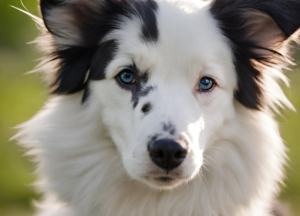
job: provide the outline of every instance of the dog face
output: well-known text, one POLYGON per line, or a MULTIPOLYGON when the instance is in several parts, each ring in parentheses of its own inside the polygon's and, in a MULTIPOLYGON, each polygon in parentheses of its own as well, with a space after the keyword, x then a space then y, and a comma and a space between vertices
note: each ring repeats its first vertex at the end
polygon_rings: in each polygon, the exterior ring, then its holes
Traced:
POLYGON ((203 152, 212 145, 218 137, 218 132, 235 114, 235 100, 252 109, 260 109, 264 104, 263 85, 263 76, 257 66, 274 54, 271 49, 281 50, 288 37, 269 16, 253 9, 243 13, 236 13, 234 19, 224 15, 235 10, 234 0, 223 3, 216 1, 211 5, 195 1, 121 1, 108 0, 98 1, 59 1, 41 0, 41 9, 45 24, 52 36, 55 49, 53 53, 59 61, 57 72, 52 82, 53 94, 71 94, 79 91, 83 92, 82 106, 97 106, 102 120, 122 159, 125 169, 131 177, 158 189, 170 189, 190 180, 198 174, 203 162, 203 152), (236 25, 236 30, 225 25, 236 25), (220 25, 220 20, 224 21, 224 25, 220 25), (231 20, 229 24, 224 18, 231 20), (258 60, 255 64, 251 60, 258 60))
POLYGON ((112 31, 106 40, 117 41, 117 50, 113 58, 109 63, 105 72, 105 79, 98 81, 91 81, 90 86, 91 97, 89 101, 100 101, 102 109, 102 116, 112 138, 122 156, 124 165, 129 175, 136 179, 141 180, 154 187, 163 188, 171 188, 194 177, 199 171, 203 158, 203 149, 209 145, 221 125, 234 114, 233 98, 236 79, 229 49, 217 32, 212 18, 206 14, 206 10, 196 13, 187 15, 186 11, 181 8, 163 4, 156 13, 158 40, 145 41, 141 36, 141 22, 138 18, 128 20, 123 23, 120 29, 112 31), (215 43, 206 43, 211 40, 215 43), (197 29, 193 28, 197 24, 197 29))

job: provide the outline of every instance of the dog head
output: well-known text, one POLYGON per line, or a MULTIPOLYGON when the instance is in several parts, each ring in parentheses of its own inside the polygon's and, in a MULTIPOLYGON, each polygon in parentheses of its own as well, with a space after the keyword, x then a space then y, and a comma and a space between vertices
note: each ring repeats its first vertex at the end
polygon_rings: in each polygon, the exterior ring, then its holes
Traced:
POLYGON ((285 98, 276 82, 280 74, 273 68, 280 69, 285 63, 286 46, 300 25, 300 4, 295 1, 247 0, 219 0, 209 3, 199 1, 109 0, 40 0, 41 10, 48 35, 52 41, 51 57, 58 63, 50 75, 50 83, 53 94, 71 94, 82 91, 82 106, 97 106, 103 122, 122 159, 126 171, 133 178, 159 189, 169 189, 191 180, 198 174, 203 162, 203 152, 217 140, 219 131, 235 114, 236 104, 255 110, 265 110, 269 107, 274 108, 285 98), (277 92, 268 93, 270 83, 277 92))

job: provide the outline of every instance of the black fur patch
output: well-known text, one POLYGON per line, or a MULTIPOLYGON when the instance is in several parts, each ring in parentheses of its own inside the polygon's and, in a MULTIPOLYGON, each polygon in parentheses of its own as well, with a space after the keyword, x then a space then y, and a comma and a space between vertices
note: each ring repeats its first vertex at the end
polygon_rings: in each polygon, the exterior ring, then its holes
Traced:
POLYGON ((150 140, 148 145, 149 147, 149 143, 150 144, 156 141, 161 135, 162 134, 154 134, 154 135, 149 137, 150 140))
POLYGON ((137 79, 134 91, 132 91, 132 96, 133 108, 135 108, 138 104, 140 98, 146 96, 152 91, 154 90, 154 87, 152 86, 146 86, 146 84, 148 80, 148 73, 146 72, 144 73, 140 73, 142 74, 137 75, 137 79))
POLYGON ((69 94, 74 93, 81 90, 85 88, 85 83, 84 81, 86 76, 86 72, 90 66, 90 61, 91 51, 87 49, 80 47, 72 47, 63 50, 59 50, 52 54, 53 56, 51 60, 60 59, 60 64, 58 65, 58 69, 56 73, 56 78, 51 85, 54 94, 69 94), (76 74, 73 73, 76 72, 76 74))
POLYGON ((150 86, 146 87, 143 87, 143 83, 139 83, 139 84, 136 89, 136 90, 133 94, 132 100, 133 102, 133 107, 135 108, 138 104, 140 98, 146 96, 152 91, 154 90, 154 87, 150 86))
POLYGON ((118 48, 118 42, 112 40, 107 42, 103 42, 104 37, 110 32, 119 28, 124 16, 130 19, 134 17, 139 17, 143 23, 141 31, 141 38, 146 42, 155 42, 158 38, 158 32, 155 13, 158 7, 155 1, 151 0, 140 1, 134 0, 105 0, 101 1, 93 0, 90 1, 91 5, 83 1, 70 4, 65 0, 40 0, 40 5, 45 24, 51 34, 61 37, 66 37, 62 32, 62 28, 58 25, 56 31, 56 26, 59 21, 54 25, 48 18, 52 10, 61 6, 72 19, 69 25, 74 25, 79 30, 78 34, 81 40, 76 46, 72 45, 62 46, 58 44, 54 44, 56 51, 52 55, 51 60, 59 59, 59 63, 55 78, 51 84, 53 94, 70 94, 84 89, 86 85, 85 79, 88 70, 90 69, 90 73, 87 82, 90 80, 100 80, 105 78, 105 69, 114 56, 118 48))
POLYGON ((87 99, 88 101, 88 99, 90 95, 90 90, 88 86, 87 84, 87 86, 84 90, 83 96, 82 99, 82 103, 84 103, 87 99))
POLYGON ((152 109, 152 105, 149 103, 145 103, 147 104, 143 105, 142 109, 141 109, 144 114, 148 114, 151 110, 152 109))
POLYGON ((284 59, 282 58, 281 54, 273 50, 260 46, 248 37, 248 29, 245 28, 245 24, 248 19, 244 16, 246 10, 256 10, 270 15, 282 30, 285 36, 284 40, 288 38, 300 27, 300 1, 296 0, 280 0, 276 1, 272 0, 215 0, 212 4, 210 10, 214 17, 219 22, 219 26, 223 33, 230 41, 235 59, 235 65, 238 77, 238 89, 235 96, 238 101, 247 107, 255 109, 261 109, 262 105, 261 100, 263 96, 262 82, 261 81, 262 77, 260 69, 253 63, 258 62, 263 65, 274 66, 274 65, 284 63, 284 59), (259 50, 263 50, 265 52, 259 52, 259 50))
POLYGON ((155 13, 158 7, 156 2, 152 0, 151 1, 147 1, 146 4, 140 1, 137 1, 136 3, 136 7, 140 17, 142 18, 143 22, 142 30, 142 34, 141 37, 147 42, 156 42, 158 39, 158 34, 159 36, 157 25, 157 21, 155 13))
POLYGON ((105 72, 106 68, 108 65, 112 60, 114 56, 117 51, 117 43, 115 40, 111 40, 100 44, 98 48, 94 54, 91 59, 91 66, 90 73, 88 79, 89 80, 100 80, 105 79, 105 72))
POLYGON ((176 129, 174 125, 170 122, 166 123, 162 123, 163 131, 168 132, 172 135, 175 135, 176 129))
POLYGON ((58 6, 56 5, 62 4, 66 1, 63 0, 40 0, 40 4, 42 8, 53 6, 58 6))

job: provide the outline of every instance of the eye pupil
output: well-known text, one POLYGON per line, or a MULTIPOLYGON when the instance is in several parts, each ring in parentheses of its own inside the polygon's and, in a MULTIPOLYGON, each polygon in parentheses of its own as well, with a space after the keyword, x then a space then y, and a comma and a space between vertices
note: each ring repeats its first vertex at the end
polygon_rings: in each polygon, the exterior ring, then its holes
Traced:
POLYGON ((208 90, 212 89, 213 85, 214 87, 214 83, 213 79, 206 77, 205 77, 201 79, 199 85, 200 90, 204 91, 208 91, 208 90))

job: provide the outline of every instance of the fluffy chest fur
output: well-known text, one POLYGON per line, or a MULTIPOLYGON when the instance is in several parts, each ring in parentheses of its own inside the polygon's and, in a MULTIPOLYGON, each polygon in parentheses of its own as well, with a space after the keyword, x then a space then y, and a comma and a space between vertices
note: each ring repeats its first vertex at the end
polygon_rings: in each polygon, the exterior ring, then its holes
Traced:
POLYGON ((46 72, 48 82, 53 96, 36 116, 22 125, 18 136, 22 144, 29 149, 38 164, 39 181, 38 188, 46 195, 41 207, 41 216, 116 216, 120 215, 143 216, 195 216, 270 216, 274 214, 274 201, 279 191, 278 185, 283 181, 283 167, 286 159, 285 148, 271 110, 281 106, 292 107, 276 81, 286 79, 280 70, 287 65, 287 44, 294 39, 300 24, 300 4, 294 1, 247 0, 203 2, 199 1, 135 0, 68 0, 40 0, 43 21, 33 16, 44 32, 38 41, 49 54, 42 67, 46 72))

